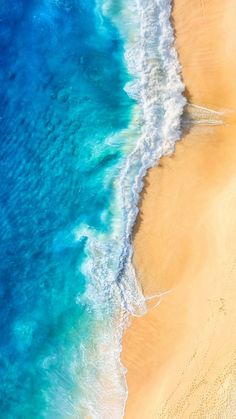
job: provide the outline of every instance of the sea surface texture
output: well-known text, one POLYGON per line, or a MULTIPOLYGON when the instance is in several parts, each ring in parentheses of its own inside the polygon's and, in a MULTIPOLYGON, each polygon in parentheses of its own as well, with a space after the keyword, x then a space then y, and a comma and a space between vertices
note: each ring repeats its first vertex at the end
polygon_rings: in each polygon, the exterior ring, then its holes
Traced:
POLYGON ((0 0, 0 174, 1 178, 0 197, 0 300, 0 417, 6 419, 122 418, 127 394, 124 370, 120 362, 121 338, 128 314, 141 315, 145 310, 145 300, 138 286, 132 264, 131 236, 144 174, 165 153, 172 152, 179 135, 180 118, 184 104, 177 57, 172 45, 173 35, 169 20, 171 8, 168 0, 118 1, 70 0, 0 0))

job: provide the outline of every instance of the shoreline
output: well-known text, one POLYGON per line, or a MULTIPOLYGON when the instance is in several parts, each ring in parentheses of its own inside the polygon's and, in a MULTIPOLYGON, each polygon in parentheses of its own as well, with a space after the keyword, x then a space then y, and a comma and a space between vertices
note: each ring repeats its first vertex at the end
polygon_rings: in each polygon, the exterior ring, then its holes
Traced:
MULTIPOLYGON (((236 100, 236 88, 233 84, 236 67, 236 32, 233 23, 236 7, 236 2, 230 0, 225 6, 218 1, 196 5, 193 1, 175 0, 172 21, 176 35, 176 46, 182 68, 182 73, 188 99, 192 104, 224 112, 224 125, 193 125, 177 145, 174 156, 162 158, 159 166, 152 168, 146 177, 134 239, 134 264, 143 289, 146 296, 172 290, 169 294, 162 297, 160 305, 154 309, 150 309, 145 317, 132 319, 132 326, 124 333, 122 362, 127 369, 128 395, 125 417, 141 419, 164 418, 216 418, 223 414, 230 419, 236 402, 233 392, 236 382, 236 355, 233 349, 236 345, 236 334, 234 330, 236 315, 233 302, 236 296, 236 286, 234 280, 236 273, 233 238, 236 233, 236 218, 234 214, 236 203, 235 183, 236 149, 234 138, 236 134, 235 118, 236 100)), ((203 118, 195 113, 193 119, 203 118)))

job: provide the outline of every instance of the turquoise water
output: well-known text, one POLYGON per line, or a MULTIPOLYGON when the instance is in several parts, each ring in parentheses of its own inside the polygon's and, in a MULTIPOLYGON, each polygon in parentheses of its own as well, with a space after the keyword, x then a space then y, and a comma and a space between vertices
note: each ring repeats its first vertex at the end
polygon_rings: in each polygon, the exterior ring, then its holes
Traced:
POLYGON ((87 275, 85 261, 89 259, 86 228, 95 237, 102 233, 105 244, 112 225, 112 203, 114 199, 114 185, 124 158, 124 139, 117 134, 127 127, 132 115, 133 102, 124 91, 123 87, 129 78, 125 67, 123 55, 123 42, 112 22, 102 16, 94 0, 0 0, 0 82, 1 154, 0 225, 1 242, 0 327, 0 418, 11 419, 85 417, 88 410, 92 417, 96 417, 96 397, 100 397, 99 389, 93 388, 100 379, 99 348, 103 335, 99 335, 99 329, 105 331, 111 326, 106 316, 112 317, 115 309, 110 303, 96 305, 96 296, 86 297, 93 277, 87 275), (111 144, 108 139, 116 135, 116 141, 111 144))

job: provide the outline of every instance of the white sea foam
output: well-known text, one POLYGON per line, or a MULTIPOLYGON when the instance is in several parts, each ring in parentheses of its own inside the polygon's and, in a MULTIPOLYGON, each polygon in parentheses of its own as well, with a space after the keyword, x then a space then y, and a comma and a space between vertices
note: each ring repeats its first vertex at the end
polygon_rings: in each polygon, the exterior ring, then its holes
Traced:
MULTIPOLYGON (((123 415, 127 392, 123 366, 120 361, 121 341, 128 314, 141 315, 146 312, 146 302, 136 277, 132 261, 132 231, 138 212, 140 193, 143 187, 143 179, 148 169, 157 163, 162 156, 174 152, 175 142, 180 138, 180 123, 185 101, 183 94, 184 87, 180 75, 180 68, 174 46, 173 30, 170 23, 171 0, 120 0, 119 4, 113 0, 108 0, 102 3, 102 12, 110 17, 118 28, 125 41, 125 58, 129 72, 133 78, 125 87, 126 92, 136 100, 133 119, 128 129, 118 135, 126 136, 129 152, 116 183, 116 198, 114 206, 114 219, 111 237, 103 236, 82 226, 76 233, 76 238, 88 237, 87 246, 88 257, 84 269, 86 275, 90 280, 84 299, 92 302, 96 310, 99 327, 95 332, 96 340, 96 350, 86 349, 86 362, 92 363, 96 361, 98 377, 92 385, 86 382, 87 392, 91 391, 88 399, 86 394, 79 411, 88 414, 95 419, 120 419, 123 415)), ((109 142, 117 142, 115 138, 108 138, 109 142)))

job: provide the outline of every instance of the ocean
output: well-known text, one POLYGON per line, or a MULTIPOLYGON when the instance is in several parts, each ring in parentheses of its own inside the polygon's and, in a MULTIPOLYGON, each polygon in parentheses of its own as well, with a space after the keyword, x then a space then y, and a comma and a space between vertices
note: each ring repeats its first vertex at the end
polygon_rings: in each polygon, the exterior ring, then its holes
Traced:
POLYGON ((0 232, 1 236, 0 285, 0 417, 6 419, 123 418, 127 390, 124 368, 120 361, 122 335, 131 315, 142 315, 146 309, 145 299, 140 289, 132 262, 132 231, 138 212, 139 197, 147 169, 157 163, 161 156, 172 152, 180 133, 180 118, 185 104, 178 60, 173 45, 173 33, 170 23, 171 4, 169 0, 99 0, 0 0, 0 132, 0 173, 1 177, 0 200, 0 232))

